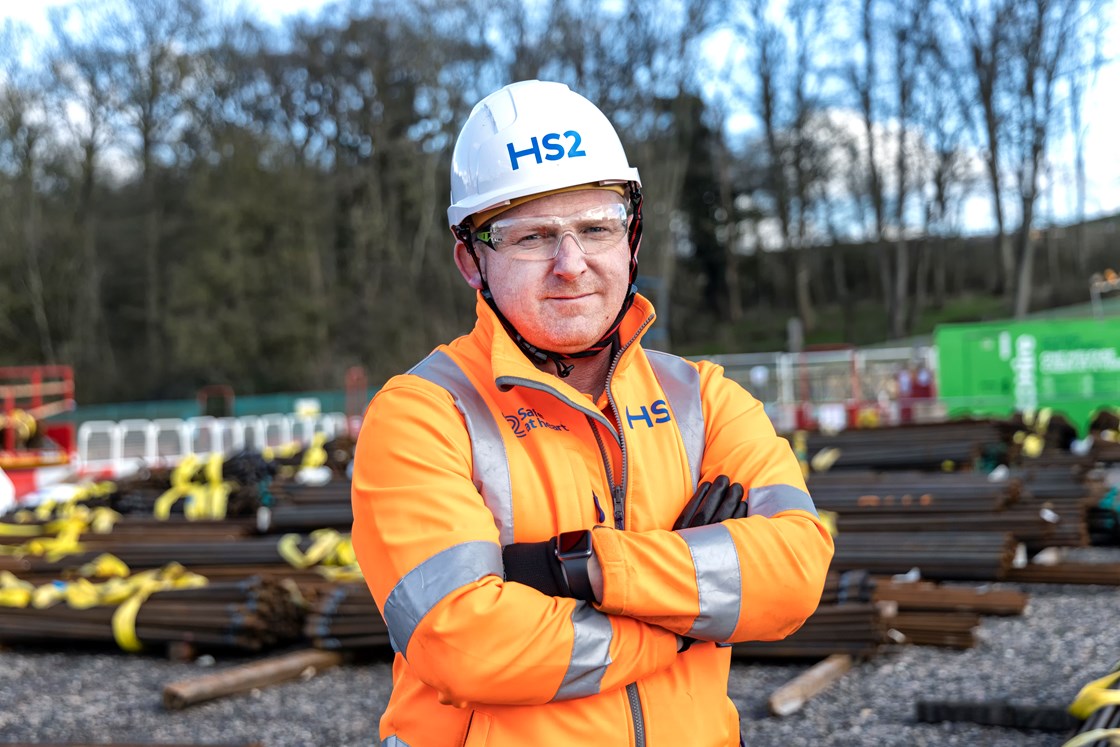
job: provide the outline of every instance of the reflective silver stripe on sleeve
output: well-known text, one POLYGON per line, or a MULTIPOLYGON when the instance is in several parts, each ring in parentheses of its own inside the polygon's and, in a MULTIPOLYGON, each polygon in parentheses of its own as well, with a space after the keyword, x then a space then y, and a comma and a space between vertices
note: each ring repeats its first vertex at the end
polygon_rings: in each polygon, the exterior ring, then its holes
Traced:
POLYGON ((495 575, 501 578, 504 570, 500 547, 492 542, 482 541, 471 541, 449 547, 424 561, 410 571, 394 586, 385 603, 384 616, 394 650, 406 655, 409 642, 417 625, 436 604, 452 592, 487 575, 495 575))
POLYGON ((456 406, 464 416, 471 442, 473 458, 473 482, 493 516, 499 532, 499 541, 503 547, 514 542, 512 490, 510 472, 499 424, 503 419, 494 417, 482 396, 456 363, 445 353, 437 350, 409 371, 445 389, 453 396, 456 406))
POLYGON ((392 735, 382 742, 382 747, 409 747, 409 745, 395 735, 392 735))
POLYGON ((699 484, 705 441, 705 424, 701 398, 699 373, 692 365, 682 358, 658 351, 646 350, 646 354, 676 420, 676 424, 683 441, 691 472, 693 490, 699 484))
POLYGON ((585 602, 580 601, 576 604, 571 616, 574 633, 573 645, 569 667, 553 700, 565 700, 585 697, 599 693, 602 679, 606 669, 611 662, 609 650, 613 635, 613 630, 608 616, 594 609, 585 602))
POLYGON ((699 601, 699 613, 688 635, 705 640, 724 641, 731 637, 738 623, 741 606, 741 568, 736 546, 727 528, 721 524, 682 529, 678 532, 687 543, 694 562, 699 601))
POLYGON ((773 516, 783 511, 796 509, 805 511, 813 515, 818 516, 815 506, 809 494, 797 487, 779 484, 759 487, 750 489, 747 496, 749 516, 761 515, 767 517, 773 516))

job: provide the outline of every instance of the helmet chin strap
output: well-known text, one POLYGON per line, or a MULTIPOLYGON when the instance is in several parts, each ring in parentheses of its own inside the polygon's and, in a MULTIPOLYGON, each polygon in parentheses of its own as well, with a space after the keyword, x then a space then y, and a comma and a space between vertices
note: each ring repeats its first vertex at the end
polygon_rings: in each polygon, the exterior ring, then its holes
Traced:
POLYGON ((494 299, 473 246, 472 232, 463 226, 455 226, 454 230, 458 239, 463 242, 479 270, 481 285, 481 295, 520 350, 532 361, 537 364, 553 363, 559 378, 567 378, 574 369, 574 364, 566 361, 595 356, 605 349, 619 344, 618 331, 625 316, 633 303, 636 292, 637 254, 642 234, 642 194, 638 183, 632 182, 628 185, 633 216, 628 236, 630 255, 630 273, 628 290, 620 309, 608 330, 598 341, 584 350, 573 353, 562 353, 543 349, 533 345, 522 336, 499 309, 494 299))

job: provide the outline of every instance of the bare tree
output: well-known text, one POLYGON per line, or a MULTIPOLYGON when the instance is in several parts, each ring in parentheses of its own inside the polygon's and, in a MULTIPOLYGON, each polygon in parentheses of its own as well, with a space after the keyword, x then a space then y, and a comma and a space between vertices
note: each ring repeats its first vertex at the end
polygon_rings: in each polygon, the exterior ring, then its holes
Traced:
POLYGON ((906 0, 896 5, 891 27, 893 64, 894 112, 897 124, 895 162, 896 190, 894 196, 894 296, 891 305, 890 334, 898 339, 906 333, 911 315, 910 303, 912 282, 911 263, 911 249, 907 237, 911 223, 906 209, 912 192, 917 192, 919 173, 915 162, 917 153, 916 98, 919 94, 919 76, 924 60, 930 57, 930 50, 935 34, 928 26, 929 0, 906 0))
POLYGON ((999 272, 993 275, 995 292, 1010 296, 1014 280, 1014 256, 1007 232, 1002 155, 1007 122, 1007 117, 1002 101, 1006 73, 1012 53, 1009 31, 1015 12, 1016 0, 969 0, 959 3, 948 1, 963 50, 959 55, 949 52, 947 59, 959 58, 965 60, 965 66, 959 80, 967 83, 973 94, 961 99, 961 113, 972 121, 984 151, 995 229, 995 248, 999 261, 999 272))
POLYGON ((1085 39, 1085 28, 1099 24, 1103 5, 1102 0, 1034 0, 1015 5, 1012 41, 1016 52, 1011 97, 1011 138, 1014 177, 1020 210, 1020 225, 1015 235, 1014 256, 1016 270, 1014 314, 1018 318, 1025 316, 1030 306, 1036 245, 1032 235, 1035 213, 1048 143, 1053 133, 1060 125, 1059 115, 1066 76, 1085 74, 1080 64, 1084 53, 1080 45, 1085 39))
POLYGON ((865 155, 866 197, 871 203, 874 222, 871 235, 880 256, 879 279, 888 319, 894 319, 897 315, 893 306, 896 300, 892 282, 891 257, 885 242, 887 212, 884 180, 879 153, 879 129, 883 116, 878 94, 880 73, 878 63, 881 48, 875 31, 880 27, 876 20, 874 0, 859 0, 857 29, 859 34, 860 54, 849 58, 846 65, 848 81, 856 95, 865 135, 864 151, 865 155))
MULTIPOLYGON (((200 47, 204 16, 201 0, 126 0, 107 6, 104 18, 89 31, 102 38, 112 51, 113 86, 120 92, 119 110, 122 116, 122 136, 136 139, 135 150, 139 168, 140 212, 143 224, 141 254, 143 259, 145 355, 150 367, 145 370, 156 377, 164 361, 162 300, 167 292, 162 270, 165 264, 161 256, 162 210, 159 203, 156 162, 162 149, 168 149, 185 124, 188 96, 195 73, 196 56, 190 51, 200 47)), ((165 164, 170 162, 170 154, 164 153, 165 164)))
POLYGON ((747 0, 737 31, 754 54, 751 65, 758 80, 756 106, 762 125, 769 163, 770 188, 781 232, 783 249, 792 262, 796 304, 804 329, 810 333, 816 326, 816 314, 811 292, 808 236, 817 179, 821 178, 813 125, 824 121, 815 117, 819 105, 815 79, 817 72, 816 49, 813 42, 823 24, 824 5, 816 0, 796 0, 788 5, 785 27, 770 17, 768 4, 763 0, 747 0))
POLYGON ((49 63, 56 83, 48 103, 55 121, 64 122, 80 155, 73 224, 79 237, 80 277, 73 312, 72 336, 69 342, 72 353, 62 355, 75 361, 80 372, 86 378, 78 385, 94 387, 115 376, 116 363, 109 337, 102 295, 103 266, 98 246, 98 190, 102 159, 114 136, 115 117, 120 107, 112 81, 114 54, 97 35, 85 35, 75 31, 69 22, 75 15, 83 22, 95 14, 90 6, 63 6, 49 10, 55 45, 49 63), (81 113, 73 117, 72 108, 81 113))
POLYGON ((7 214, 2 224, 12 227, 12 233, 1 241, 14 248, 22 245, 25 265, 24 277, 40 355, 48 362, 56 362, 55 345, 50 325, 42 270, 43 232, 42 200, 37 190, 37 182, 41 178, 50 132, 44 97, 45 85, 37 70, 28 68, 20 62, 21 54, 28 43, 27 37, 17 34, 14 27, 0 28, 0 58, 6 61, 0 68, 0 165, 0 175, 10 169, 10 193, 0 197, 7 214))

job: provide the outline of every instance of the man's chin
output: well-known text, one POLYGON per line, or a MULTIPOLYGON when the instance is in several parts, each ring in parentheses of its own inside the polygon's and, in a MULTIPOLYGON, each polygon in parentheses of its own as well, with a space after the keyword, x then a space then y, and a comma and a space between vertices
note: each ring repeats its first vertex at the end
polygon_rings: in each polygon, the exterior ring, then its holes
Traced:
POLYGON ((530 339, 531 344, 539 348, 567 355, 572 355, 585 351, 599 341, 600 336, 590 336, 585 332, 573 333, 569 334, 551 335, 539 342, 530 339))

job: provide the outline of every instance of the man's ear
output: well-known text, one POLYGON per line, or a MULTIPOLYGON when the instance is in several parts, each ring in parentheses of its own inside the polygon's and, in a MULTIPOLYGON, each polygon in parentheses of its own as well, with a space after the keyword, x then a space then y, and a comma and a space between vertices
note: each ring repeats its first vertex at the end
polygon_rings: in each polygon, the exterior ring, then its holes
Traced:
POLYGON ((462 276, 471 287, 477 290, 482 290, 482 278, 479 266, 470 252, 462 241, 456 241, 454 251, 455 263, 462 276))

